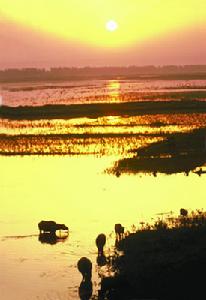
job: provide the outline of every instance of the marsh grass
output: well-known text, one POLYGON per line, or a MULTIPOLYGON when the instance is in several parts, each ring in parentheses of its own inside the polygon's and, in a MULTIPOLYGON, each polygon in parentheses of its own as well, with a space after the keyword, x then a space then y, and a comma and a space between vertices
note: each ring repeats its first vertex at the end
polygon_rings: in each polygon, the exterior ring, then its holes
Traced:
POLYGON ((140 172, 147 173, 153 173, 156 177, 157 173, 171 174, 175 173, 179 173, 183 172, 188 176, 190 171, 194 171, 197 167, 201 167, 205 164, 206 160, 206 128, 199 128, 201 129, 196 129, 188 133, 175 133, 169 134, 165 137, 163 141, 156 142, 146 146, 139 149, 133 149, 134 156, 131 158, 125 158, 117 162, 112 170, 115 174, 117 172, 124 173, 136 173, 140 172))
MULTIPOLYGON (((204 291, 206 259, 206 212, 201 210, 197 210, 185 216, 180 215, 176 216, 170 215, 165 218, 159 218, 152 224, 146 224, 139 229, 127 236, 116 244, 118 250, 123 252, 123 255, 116 254, 113 263, 113 267, 116 273, 115 278, 116 282, 120 278, 124 278, 125 286, 129 286, 128 296, 133 292, 133 298, 124 295, 124 300, 130 299, 200 299, 204 291)), ((122 288, 122 284, 116 288, 118 294, 122 288)), ((112 296, 108 299, 117 299, 112 296)))
MULTIPOLYGON (((83 117, 96 118, 102 116, 135 116, 149 114, 191 113, 206 113, 206 101, 193 100, 199 97, 191 97, 191 99, 185 99, 177 98, 177 100, 171 101, 154 101, 150 100, 146 101, 135 101, 130 102, 114 103, 104 103, 82 104, 60 105, 29 106, 21 106, 17 107, 1 106, 0 109, 0 118, 4 118, 14 120, 27 120, 50 119, 54 119, 59 118, 66 119, 83 117)), ((206 94, 205 92, 205 96, 201 95, 205 100, 206 94)))

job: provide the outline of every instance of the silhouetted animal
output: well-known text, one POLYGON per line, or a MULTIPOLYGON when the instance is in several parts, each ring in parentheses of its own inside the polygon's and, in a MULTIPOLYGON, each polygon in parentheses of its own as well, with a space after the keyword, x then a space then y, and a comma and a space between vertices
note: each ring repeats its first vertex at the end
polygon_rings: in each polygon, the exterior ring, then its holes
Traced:
POLYGON ((68 232, 68 227, 63 224, 57 224, 56 222, 52 221, 41 221, 38 225, 38 227, 40 231, 40 233, 44 232, 48 232, 52 234, 55 234, 56 230, 67 230, 68 232))
POLYGON ((103 249, 106 242, 106 238, 105 234, 99 234, 96 239, 96 245, 98 249, 98 255, 101 256, 103 255, 103 249))
POLYGON ((199 169, 199 170, 192 172, 199 175, 200 177, 201 175, 206 173, 206 171, 202 170, 202 168, 199 169))
POLYGON ((79 288, 79 296, 81 300, 88 300, 91 298, 92 294, 92 284, 91 280, 92 274, 92 262, 87 258, 85 257, 81 257, 77 264, 78 269, 81 273, 83 277, 82 281, 79 288))
POLYGON ((181 208, 180 211, 180 215, 183 216, 187 216, 188 215, 188 211, 185 209, 181 208))
POLYGON ((66 224, 56 224, 56 230, 64 230, 68 231, 68 227, 66 226, 64 225, 66 224))
POLYGON ((88 258, 84 257, 80 258, 80 259, 77 264, 78 269, 82 275, 83 277, 83 281, 90 280, 91 280, 92 274, 92 263, 88 258))
POLYGON ((123 237, 124 231, 124 227, 119 223, 117 224, 115 224, 115 229, 116 237, 119 239, 123 237))

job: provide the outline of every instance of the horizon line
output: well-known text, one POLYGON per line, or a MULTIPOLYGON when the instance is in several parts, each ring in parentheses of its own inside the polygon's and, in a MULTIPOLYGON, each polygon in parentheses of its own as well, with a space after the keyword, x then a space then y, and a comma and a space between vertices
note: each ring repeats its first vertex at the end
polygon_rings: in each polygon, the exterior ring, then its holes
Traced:
POLYGON ((158 65, 152 64, 138 65, 134 64, 131 64, 127 65, 110 65, 94 66, 90 65, 78 66, 67 66, 69 65, 61 66, 39 67, 32 66, 26 67, 12 67, 0 68, 0 71, 15 70, 29 70, 33 69, 38 70, 45 70, 50 71, 53 69, 89 69, 114 68, 119 68, 117 69, 124 68, 141 68, 152 67, 156 68, 173 67, 177 67, 181 68, 188 67, 206 67, 206 64, 156 64, 158 65))

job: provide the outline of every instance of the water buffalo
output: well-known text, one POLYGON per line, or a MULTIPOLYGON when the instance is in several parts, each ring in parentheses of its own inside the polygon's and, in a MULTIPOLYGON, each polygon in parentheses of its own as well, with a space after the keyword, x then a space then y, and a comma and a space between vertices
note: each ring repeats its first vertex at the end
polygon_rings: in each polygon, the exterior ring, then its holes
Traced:
POLYGON ((82 275, 83 277, 83 281, 91 280, 92 272, 92 263, 88 258, 84 257, 83 257, 78 261, 77 265, 78 269, 82 275))
POLYGON ((77 264, 78 269, 81 273, 83 277, 82 281, 79 288, 79 296, 81 300, 87 300, 91 299, 92 293, 92 288, 93 290, 91 278, 92 276, 92 263, 88 258, 84 257, 81 257, 77 264))
POLYGON ((38 223, 38 227, 40 231, 40 233, 44 232, 48 232, 52 234, 55 234, 56 230, 67 230, 68 232, 68 227, 63 224, 57 224, 56 222, 52 221, 40 221, 42 222, 38 223))
POLYGON ((106 242, 106 238, 105 234, 101 233, 103 234, 99 234, 96 239, 96 245, 98 249, 98 256, 102 256, 103 254, 103 248, 106 242))
POLYGON ((124 231, 124 227, 119 223, 117 224, 115 224, 115 230, 116 238, 120 239, 121 238, 123 237, 124 231))

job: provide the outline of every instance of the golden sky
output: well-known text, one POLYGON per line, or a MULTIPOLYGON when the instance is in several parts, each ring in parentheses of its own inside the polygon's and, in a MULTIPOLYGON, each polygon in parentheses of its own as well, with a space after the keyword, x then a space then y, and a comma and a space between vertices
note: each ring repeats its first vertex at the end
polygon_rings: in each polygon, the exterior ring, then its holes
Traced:
MULTIPOLYGON (((206 24, 206 0, 200 0, 140 0, 53 0, 0 0, 0 21, 7 25, 4 29, 4 34, 2 33, 3 29, 0 29, 0 34, 4 36, 3 43, 5 39, 5 30, 7 30, 7 43, 15 30, 14 28, 21 28, 23 36, 25 34, 24 30, 40 34, 46 39, 55 40, 63 47, 62 43, 64 43, 81 48, 85 46, 99 53, 107 51, 106 55, 128 51, 132 51, 141 47, 145 44, 158 45, 157 41, 164 43, 162 39, 173 38, 181 32, 186 32, 189 42, 190 38, 190 30, 192 34, 191 38, 201 38, 206 24), (116 26, 113 31, 107 24, 111 19, 116 26), (8 28, 12 24, 13 28, 8 28)), ((98 64, 98 60, 94 58, 95 63, 98 64)), ((26 36, 25 43, 27 44, 26 36)))

